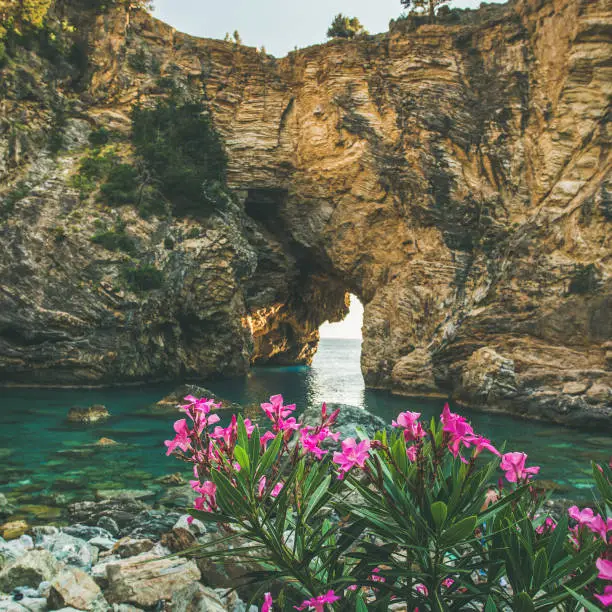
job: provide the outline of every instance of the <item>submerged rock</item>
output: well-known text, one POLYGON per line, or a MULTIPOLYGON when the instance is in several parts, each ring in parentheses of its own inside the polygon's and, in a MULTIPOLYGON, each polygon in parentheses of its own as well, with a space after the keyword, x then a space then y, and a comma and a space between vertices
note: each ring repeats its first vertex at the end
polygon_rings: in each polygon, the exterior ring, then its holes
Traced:
POLYGON ((106 419, 110 418, 110 414, 107 408, 102 405, 94 405, 86 408, 72 407, 69 411, 67 417, 67 421, 72 423, 91 424, 106 420, 106 419))
POLYGON ((0 526, 0 533, 3 538, 7 540, 10 540, 18 538, 24 534, 29 530, 29 526, 27 522, 23 520, 14 521, 8 522, 0 526))
POLYGON ((167 412, 171 413, 176 412, 179 405, 185 404, 184 397, 191 395, 197 398, 201 398, 214 399, 216 403, 222 403, 220 410, 242 411, 242 407, 238 404, 230 402, 221 398, 211 390, 192 384, 186 384, 179 387, 159 401, 152 405, 150 409, 154 411, 167 412))

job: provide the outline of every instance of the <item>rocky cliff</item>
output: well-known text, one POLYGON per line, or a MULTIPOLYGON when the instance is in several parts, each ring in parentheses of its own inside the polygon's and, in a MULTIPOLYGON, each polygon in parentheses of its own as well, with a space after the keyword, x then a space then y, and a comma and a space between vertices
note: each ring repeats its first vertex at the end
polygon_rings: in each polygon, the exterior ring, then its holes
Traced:
MULTIPOLYGON (((0 237, 0 377, 5 384, 101 384, 246 372, 250 363, 308 363, 316 349, 320 323, 344 317, 347 291, 356 294, 365 305, 362 369, 367 385, 407 395, 449 394, 469 404, 568 423, 612 428, 612 330, 610 128, 612 10, 606 0, 519 0, 494 17, 469 25, 395 28, 388 34, 312 47, 278 59, 236 44, 187 37, 142 12, 114 11, 87 25, 88 75, 80 91, 58 90, 65 109, 65 147, 54 160, 41 143, 57 115, 45 95, 5 88, 1 105, 0 176, 5 201, 0 237), (128 135, 131 105, 163 96, 167 81, 200 91, 229 155, 228 184, 235 196, 224 212, 210 217, 139 216, 134 207, 111 208, 98 200, 80 200, 73 183, 91 130, 103 126, 128 135), (138 265, 153 265, 163 272, 163 283, 145 293, 125 284, 121 271, 135 256, 104 249, 91 241, 93 227, 119 222, 138 244, 138 265)), ((30 56, 27 70, 33 79, 45 70, 30 56)))

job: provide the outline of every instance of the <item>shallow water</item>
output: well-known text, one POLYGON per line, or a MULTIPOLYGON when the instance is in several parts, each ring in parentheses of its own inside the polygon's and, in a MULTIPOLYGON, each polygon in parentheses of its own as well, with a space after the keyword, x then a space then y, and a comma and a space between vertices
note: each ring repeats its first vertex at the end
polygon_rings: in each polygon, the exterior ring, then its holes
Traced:
MULTIPOLYGON (((164 456, 163 440, 169 438, 174 414, 153 414, 148 407, 172 390, 175 384, 98 390, 0 389, 0 491, 19 506, 18 516, 41 522, 58 521, 62 507, 71 501, 94 498, 97 491, 121 488, 147 490, 158 498, 165 490, 155 479, 177 471, 188 472, 180 462, 164 456), (90 426, 70 425, 64 420, 71 405, 87 406, 97 403, 105 404, 113 417, 105 422, 90 426), (117 446, 101 448, 92 445, 103 436, 118 442, 117 446)), ((287 402, 296 402, 299 409, 326 401, 360 405, 390 421, 401 410, 419 410, 427 418, 440 413, 444 400, 420 400, 396 397, 384 392, 365 390, 359 366, 360 341, 324 339, 312 367, 257 368, 246 378, 199 382, 229 400, 244 404, 258 404, 274 393, 283 393, 287 402)), ((559 485, 558 494, 575 498, 591 499, 590 460, 608 461, 612 446, 612 437, 577 431, 558 426, 520 420, 504 415, 483 413, 460 409, 471 420, 475 430, 500 444, 505 440, 507 449, 528 452, 530 464, 542 465, 541 479, 554 481, 559 485)))

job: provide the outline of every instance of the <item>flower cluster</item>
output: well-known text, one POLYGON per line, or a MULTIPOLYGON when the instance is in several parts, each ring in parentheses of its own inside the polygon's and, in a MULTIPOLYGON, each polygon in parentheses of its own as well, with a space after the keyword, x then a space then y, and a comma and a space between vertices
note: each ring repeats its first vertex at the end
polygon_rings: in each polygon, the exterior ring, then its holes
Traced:
MULTIPOLYGON (((574 543, 577 548, 580 549, 589 531, 596 538, 600 538, 607 545, 608 553, 596 561, 596 566, 599 571, 598 578, 604 581, 612 583, 612 517, 605 519, 588 507, 581 510, 576 506, 572 506, 568 510, 569 517, 574 520, 576 524, 572 530, 574 537, 574 543)), ((604 585, 603 593, 594 595, 601 603, 605 607, 612 606, 612 584, 604 585)))
MULTIPOLYGON (((455 486, 459 496, 465 491, 461 479, 480 478, 478 457, 485 450, 491 453, 493 462, 502 470, 512 492, 536 495, 530 483, 540 470, 539 466, 528 466, 526 453, 520 452, 500 453, 490 440, 476 433, 470 423, 445 405, 438 425, 424 426, 419 412, 403 411, 391 423, 398 433, 379 432, 369 440, 365 437, 340 439, 340 432, 333 431, 340 411, 329 412, 325 403, 316 424, 303 424, 295 417, 295 404, 285 405, 282 395, 274 395, 260 407, 270 427, 233 415, 222 425, 219 413, 221 405, 210 399, 187 396, 179 409, 186 415, 174 423, 174 438, 165 441, 166 452, 190 463, 194 475, 189 484, 197 494, 193 513, 218 513, 220 525, 231 534, 230 518, 237 516, 234 505, 248 508, 245 513, 263 511, 264 521, 281 507, 297 507, 297 513, 332 507, 339 491, 358 492, 368 500, 379 499, 381 509, 389 496, 388 488, 397 484, 402 495, 414 495, 410 502, 415 510, 414 520, 429 521, 429 527, 421 531, 441 534, 448 539, 461 532, 467 539, 485 542, 485 524, 476 524, 476 516, 446 518, 451 509, 446 496, 448 487, 455 486), (465 463, 442 483, 438 482, 447 462, 465 463), (310 501, 300 480, 311 482, 312 473, 319 474, 317 483, 309 489, 310 501), (322 502, 331 482, 335 482, 333 492, 322 502), (435 504, 424 512, 425 503, 435 504), (410 482, 411 491, 401 488, 410 482)), ((318 573, 307 592, 312 597, 302 600, 303 589, 291 601, 295 610, 321 612, 338 601, 358 597, 375 599, 399 581, 397 570, 383 562, 381 567, 373 563, 348 581, 319 580, 318 573)), ((605 582, 602 588, 591 586, 590 594, 605 607, 612 605, 612 521, 589 508, 572 507, 568 511, 572 526, 567 535, 581 555, 585 549, 594 550, 590 563, 595 560, 599 579, 605 582)), ((449 575, 436 584, 428 582, 427 572, 411 584, 417 598, 464 596, 468 591, 461 575, 452 573, 449 565, 449 575)), ((540 517, 534 526, 538 544, 546 545, 551 533, 561 527, 550 517, 540 517)), ((483 503, 481 512, 504 499, 501 480, 497 491, 484 482, 479 494, 483 503)), ((271 592, 265 594, 261 612, 272 612, 274 604, 271 592)), ((288 550, 282 526, 274 541, 280 543, 282 555, 288 550)), ((386 525, 365 510, 361 518, 385 529, 386 525)), ((232 519, 244 529, 246 524, 260 526, 260 518, 244 520, 232 519)), ((538 516, 533 507, 525 515, 529 521, 538 516)), ((353 507, 349 512, 359 517, 359 508, 353 507)), ((398 511, 394 507, 389 515, 393 521, 398 511)), ((334 550, 331 541, 321 549, 334 550)), ((335 531, 328 526, 323 530, 330 534, 335 531)))

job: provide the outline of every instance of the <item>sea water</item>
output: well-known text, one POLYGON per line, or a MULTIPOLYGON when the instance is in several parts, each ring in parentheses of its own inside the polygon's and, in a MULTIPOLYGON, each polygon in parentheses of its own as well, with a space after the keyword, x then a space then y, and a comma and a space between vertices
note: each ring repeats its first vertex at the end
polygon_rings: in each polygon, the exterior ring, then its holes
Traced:
MULTIPOLYGON (((61 521, 66 504, 74 501, 99 498, 101 492, 127 488, 151 492, 152 498, 163 495, 165 487, 155 480, 178 471, 189 477, 185 464, 165 456, 164 440, 172 437, 172 423, 181 415, 154 411, 149 408, 177 386, 168 384, 133 387, 83 390, 67 389, 0 389, 0 492, 19 508, 15 516, 37 522, 61 521), (87 406, 105 404, 112 416, 107 421, 87 426, 67 423, 66 416, 71 406, 87 406), (99 447, 94 444, 102 438, 112 439, 118 445, 99 447)), ((283 394, 287 403, 297 403, 298 410, 327 401, 361 406, 389 421, 402 410, 420 411, 426 419, 440 414, 445 400, 423 400, 393 396, 386 392, 366 390, 360 370, 360 340, 323 339, 312 366, 256 368, 245 378, 197 381, 222 397, 244 405, 259 404, 273 394, 283 394)), ((592 499, 590 460, 609 461, 612 445, 612 437, 579 431, 555 425, 521 420, 503 414, 479 412, 454 407, 450 406, 471 420, 475 430, 509 451, 523 451, 529 455, 528 465, 541 465, 540 479, 554 482, 556 495, 586 500, 592 499)))

